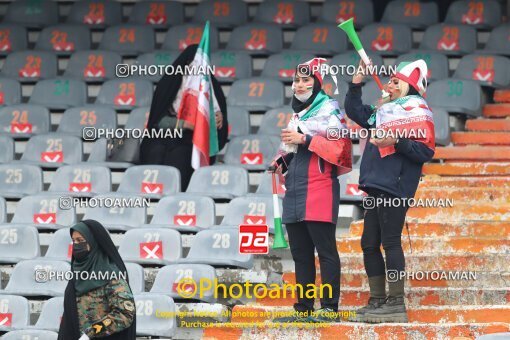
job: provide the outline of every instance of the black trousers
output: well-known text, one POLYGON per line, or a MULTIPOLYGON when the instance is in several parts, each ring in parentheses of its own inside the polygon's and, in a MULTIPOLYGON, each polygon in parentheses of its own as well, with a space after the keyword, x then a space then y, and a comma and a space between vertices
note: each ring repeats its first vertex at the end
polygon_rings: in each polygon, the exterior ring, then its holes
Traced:
MULTIPOLYGON (((368 277, 385 275, 387 270, 405 271, 405 259, 401 242, 401 237, 406 214, 408 208, 402 204, 394 206, 380 205, 370 209, 365 210, 364 223, 364 227, 361 239, 361 245, 363 252, 365 269, 368 277), (386 258, 386 265, 380 248, 382 243, 386 258)), ((397 197, 379 190, 371 190, 368 197, 388 199, 396 198, 397 197)))
MULTIPOLYGON (((316 271, 315 264, 315 255, 314 251, 316 248, 319 258, 322 284, 327 284, 331 285, 331 298, 330 295, 330 289, 325 286, 321 298, 321 308, 331 308, 337 312, 340 293, 340 260, 336 245, 336 236, 335 238, 336 225, 332 223, 308 221, 286 224, 291 253, 295 263, 296 283, 301 284, 304 293, 308 287, 315 284, 316 271)), ((305 293, 302 297, 298 294, 298 302, 294 305, 294 309, 301 312, 313 312, 314 298, 306 298, 305 293)), ((320 289, 316 295, 320 294, 320 289)))

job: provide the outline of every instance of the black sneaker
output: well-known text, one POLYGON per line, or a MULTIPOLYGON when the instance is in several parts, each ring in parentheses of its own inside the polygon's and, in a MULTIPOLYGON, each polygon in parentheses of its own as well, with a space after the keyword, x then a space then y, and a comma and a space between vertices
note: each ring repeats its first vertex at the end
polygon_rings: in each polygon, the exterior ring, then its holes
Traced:
POLYGON ((338 313, 334 310, 331 308, 322 308, 314 312, 312 312, 310 318, 312 322, 322 323, 323 322, 339 322, 338 313))
POLYGON ((367 305, 355 311, 355 315, 353 317, 349 317, 348 320, 354 322, 365 322, 364 317, 366 313, 374 310, 384 304, 386 300, 386 298, 378 298, 370 297, 367 305))
POLYGON ((302 322, 307 323, 312 322, 312 321, 310 317, 310 313, 295 311, 290 314, 291 315, 280 317, 275 318, 271 321, 274 323, 300 323, 298 322, 304 323, 302 322))
POLYGON ((364 318, 366 322, 375 323, 398 322, 408 322, 408 321, 404 299, 403 297, 388 297, 385 303, 380 307, 366 313, 365 314, 364 318))

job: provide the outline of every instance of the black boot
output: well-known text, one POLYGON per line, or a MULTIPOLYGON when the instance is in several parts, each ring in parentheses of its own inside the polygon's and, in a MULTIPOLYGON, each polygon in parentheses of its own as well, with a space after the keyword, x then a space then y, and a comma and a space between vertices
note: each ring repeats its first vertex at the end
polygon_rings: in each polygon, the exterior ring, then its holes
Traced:
POLYGON ((404 298, 404 280, 399 280, 395 282, 389 282, 389 295, 385 303, 378 308, 368 312, 364 316, 365 322, 375 323, 398 322, 408 322, 408 321, 404 298))
POLYGON ((381 275, 368 278, 370 289, 370 297, 367 305, 355 311, 355 316, 347 318, 349 321, 358 322, 365 322, 364 317, 367 312, 374 310, 384 304, 386 299, 385 282, 385 275, 381 275))

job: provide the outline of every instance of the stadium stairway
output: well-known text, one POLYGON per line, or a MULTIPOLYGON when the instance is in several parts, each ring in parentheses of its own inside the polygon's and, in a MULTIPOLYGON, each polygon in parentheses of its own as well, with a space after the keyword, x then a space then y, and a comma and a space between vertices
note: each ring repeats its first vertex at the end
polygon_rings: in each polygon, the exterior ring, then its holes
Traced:
MULTIPOLYGON (((485 334, 510 332, 510 273, 508 264, 510 257, 510 90, 496 90, 493 104, 485 104, 482 118, 466 120, 465 131, 452 133, 453 146, 436 147, 435 162, 424 165, 423 174, 415 199, 451 199, 452 207, 414 207, 409 210, 402 238, 408 272, 471 272, 476 276, 458 280, 422 278, 417 276, 406 283, 406 302, 408 309, 409 323, 393 324, 355 323, 344 321, 324 327, 308 327, 304 326, 278 327, 269 322, 277 312, 290 311, 295 300, 290 291, 281 299, 261 298, 252 303, 233 306, 231 324, 206 328, 202 336, 207 339, 271 338, 378 339, 472 339, 485 334), (256 322, 254 327, 235 327, 256 322)), ((360 239, 363 229, 363 221, 352 221, 348 235, 336 239, 342 265, 341 290, 339 312, 347 313, 364 305, 369 297, 368 283, 364 270, 360 239)), ((282 283, 295 283, 295 272, 287 271, 282 274, 282 283)), ((320 284, 320 274, 315 282, 320 284)))

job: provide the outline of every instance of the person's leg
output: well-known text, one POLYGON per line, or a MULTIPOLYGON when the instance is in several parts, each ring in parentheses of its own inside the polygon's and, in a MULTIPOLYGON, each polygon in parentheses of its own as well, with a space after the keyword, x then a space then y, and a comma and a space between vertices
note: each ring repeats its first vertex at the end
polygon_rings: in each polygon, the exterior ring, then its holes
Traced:
POLYGON ((187 144, 183 144, 167 148, 164 154, 163 164, 175 167, 180 171, 181 183, 181 191, 185 192, 187 188, 192 175, 194 171, 191 165, 192 151, 193 145, 185 143, 187 144))
POLYGON ((162 164, 166 148, 166 144, 163 140, 144 138, 140 146, 140 164, 148 164, 157 165, 162 164))

